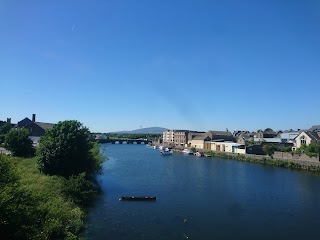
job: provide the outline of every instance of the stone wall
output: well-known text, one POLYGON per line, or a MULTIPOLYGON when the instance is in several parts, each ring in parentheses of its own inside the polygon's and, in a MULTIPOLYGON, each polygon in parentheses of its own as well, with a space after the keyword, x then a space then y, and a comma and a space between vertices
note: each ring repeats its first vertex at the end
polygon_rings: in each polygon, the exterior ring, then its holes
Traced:
POLYGON ((291 160, 307 162, 319 162, 319 156, 317 157, 310 157, 304 153, 300 155, 296 154, 292 154, 287 152, 274 152, 273 158, 276 159, 282 160, 286 160, 291 161, 291 160))

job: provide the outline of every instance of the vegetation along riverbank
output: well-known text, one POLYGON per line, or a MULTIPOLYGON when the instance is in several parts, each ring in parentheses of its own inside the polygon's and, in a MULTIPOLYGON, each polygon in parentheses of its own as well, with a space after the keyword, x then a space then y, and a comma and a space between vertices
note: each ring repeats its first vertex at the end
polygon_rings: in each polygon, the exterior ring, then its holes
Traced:
MULTIPOLYGON (((273 166, 277 166, 292 169, 301 170, 315 172, 319 172, 320 174, 320 162, 311 162, 305 161, 291 160, 277 159, 272 156, 257 155, 249 154, 242 154, 226 153, 211 151, 201 151, 201 154, 207 157, 217 157, 227 159, 232 159, 241 161, 246 162, 257 163, 265 165, 273 166)), ((179 152, 182 150, 174 150, 179 152)))
MULTIPOLYGON (((0 154, 0 203, 0 239, 79 239, 85 226, 86 209, 99 192, 99 188, 95 181, 95 175, 101 171, 103 159, 100 154, 98 144, 91 141, 89 130, 77 121, 64 121, 57 124, 42 137, 34 157, 30 157, 30 150, 24 157, 18 152, 19 157, 0 154)), ((6 143, 13 142, 19 145, 19 140, 25 143, 26 139, 11 139, 6 143)), ((11 132, 10 136, 16 136, 15 132, 11 132)), ((19 131, 13 129, 9 131, 19 131)))

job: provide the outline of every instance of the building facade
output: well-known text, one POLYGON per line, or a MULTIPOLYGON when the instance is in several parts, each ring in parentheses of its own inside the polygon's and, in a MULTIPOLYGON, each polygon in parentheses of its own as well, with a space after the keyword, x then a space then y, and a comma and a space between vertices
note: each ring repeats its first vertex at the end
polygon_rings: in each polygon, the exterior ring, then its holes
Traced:
POLYGON ((177 147, 184 147, 188 142, 190 130, 168 130, 163 132, 163 138, 162 136, 163 143, 173 145, 177 147))
POLYGON ((163 143, 168 144, 174 144, 174 131, 172 130, 167 130, 163 132, 163 143))
POLYGON ((315 143, 320 144, 320 132, 302 131, 295 139, 295 148, 299 148, 303 145, 310 145, 311 143, 315 143))
POLYGON ((189 131, 187 130, 174 130, 173 133, 174 145, 177 147, 184 147, 188 142, 188 135, 189 131))

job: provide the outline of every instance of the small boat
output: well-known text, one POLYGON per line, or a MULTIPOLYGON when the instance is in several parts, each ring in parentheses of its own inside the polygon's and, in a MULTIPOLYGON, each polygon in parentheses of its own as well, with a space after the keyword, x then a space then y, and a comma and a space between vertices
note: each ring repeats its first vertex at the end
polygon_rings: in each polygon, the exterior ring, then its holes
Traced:
POLYGON ((165 148, 163 146, 159 146, 159 149, 162 150, 165 148))
POLYGON ((159 153, 162 155, 172 155, 173 153, 173 151, 168 150, 164 150, 159 153))
POLYGON ((157 149, 157 146, 153 146, 153 149, 157 149))
POLYGON ((121 196, 123 197, 119 198, 119 200, 124 201, 149 201, 156 200, 156 197, 152 196, 121 196))
POLYGON ((181 152, 184 154, 192 154, 193 152, 192 151, 188 149, 185 149, 181 152))
POLYGON ((201 157, 203 155, 199 152, 196 152, 194 155, 201 157))

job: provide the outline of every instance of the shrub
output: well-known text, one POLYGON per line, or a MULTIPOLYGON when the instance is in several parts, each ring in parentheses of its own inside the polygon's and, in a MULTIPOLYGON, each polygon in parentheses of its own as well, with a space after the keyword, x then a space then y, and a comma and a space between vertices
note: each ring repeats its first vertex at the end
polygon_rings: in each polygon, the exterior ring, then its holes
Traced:
POLYGON ((5 138, 5 142, 4 144, 7 149, 11 151, 14 156, 23 157, 28 157, 33 156, 35 152, 32 144, 32 140, 29 139, 29 133, 27 129, 21 128, 23 129, 12 129, 6 134, 5 138))
POLYGON ((62 194, 64 183, 64 179, 60 177, 41 175, 39 171, 36 167, 36 159, 24 159, 23 161, 19 158, 14 158, 0 155, 0 203, 0 239, 78 239, 81 232, 84 226, 84 212, 77 206, 62 194))

